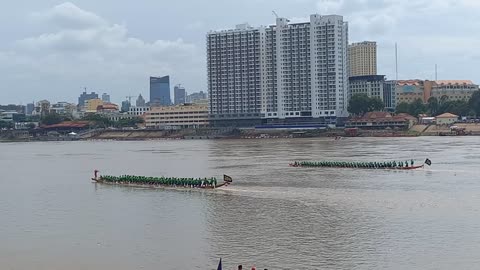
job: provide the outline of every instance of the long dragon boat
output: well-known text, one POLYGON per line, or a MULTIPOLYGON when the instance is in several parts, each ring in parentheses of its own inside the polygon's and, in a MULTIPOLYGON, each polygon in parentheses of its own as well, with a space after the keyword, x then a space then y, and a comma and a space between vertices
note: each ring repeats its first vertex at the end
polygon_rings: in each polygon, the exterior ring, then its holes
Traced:
POLYGON ((225 175, 223 177, 223 183, 218 183, 216 177, 208 178, 188 178, 166 177, 155 177, 139 176, 125 175, 119 176, 99 175, 99 170, 94 170, 94 176, 91 180, 96 183, 99 183, 113 185, 118 185, 136 187, 161 188, 188 188, 211 189, 216 189, 231 184, 233 181, 232 177, 225 175))
POLYGON ((320 161, 316 162, 306 161, 295 162, 289 164, 290 167, 309 168, 340 168, 363 169, 372 169, 395 170, 411 170, 420 169, 425 167, 425 165, 431 166, 432 163, 430 159, 427 158, 423 164, 419 165, 415 165, 414 160, 403 162, 398 162, 394 161, 390 162, 356 162, 334 161, 320 161))

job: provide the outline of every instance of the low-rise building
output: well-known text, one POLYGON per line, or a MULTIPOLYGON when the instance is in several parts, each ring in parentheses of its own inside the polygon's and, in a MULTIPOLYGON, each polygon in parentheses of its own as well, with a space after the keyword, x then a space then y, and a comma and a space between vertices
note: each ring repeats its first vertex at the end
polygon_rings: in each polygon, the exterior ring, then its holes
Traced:
POLYGON ((103 101, 102 100, 97 98, 98 99, 90 99, 85 101, 85 112, 88 113, 96 113, 98 108, 98 107, 103 105, 103 101))
POLYGON ((97 108, 97 112, 100 113, 114 113, 119 111, 119 106, 113 103, 108 102, 104 102, 103 104, 98 106, 97 108))
POLYGON ((449 101, 460 100, 468 101, 472 97, 473 93, 479 90, 479 86, 475 84, 469 80, 440 80, 434 82, 431 92, 431 97, 435 97, 439 100, 446 96, 449 101))
POLYGON ((351 95, 364 94, 368 95, 370 97, 374 97, 384 100, 384 91, 385 75, 369 75, 365 76, 357 76, 349 78, 349 87, 351 95))
POLYGON ((156 107, 152 107, 151 110, 144 115, 146 128, 195 128, 206 127, 209 125, 208 106, 196 104, 181 104, 183 105, 156 107))
POLYGON ((151 109, 150 107, 144 106, 140 107, 136 106, 137 107, 130 107, 128 113, 130 115, 141 116, 150 111, 151 109))
POLYGON ((32 114, 35 115, 42 115, 42 116, 47 114, 50 113, 51 103, 47 100, 42 100, 38 102, 37 103, 34 110, 32 114))
POLYGON ((13 122, 16 115, 20 114, 19 113, 15 111, 0 111, 0 121, 11 122, 13 122))
POLYGON ((207 93, 202 91, 198 92, 195 92, 188 95, 187 95, 186 99, 186 103, 195 103, 195 101, 200 100, 207 100, 207 93))
POLYGON ((436 124, 439 125, 450 125, 458 121, 459 117, 460 116, 453 114, 449 113, 446 113, 436 116, 436 124))
POLYGON ((73 104, 66 102, 58 102, 54 104, 53 104, 50 109, 50 112, 53 112, 57 114, 66 115, 72 115, 75 110, 77 110, 77 106, 74 104, 73 104))
POLYGON ((353 118, 346 122, 346 128, 376 129, 388 129, 386 128, 395 129, 407 129, 411 127, 418 122, 417 118, 407 114, 401 113, 402 114, 393 115, 387 112, 370 112, 363 115, 365 116, 353 118))
POLYGON ((413 103, 415 100, 420 99, 425 103, 426 102, 424 95, 424 81, 420 80, 400 80, 396 81, 395 92, 396 95, 395 100, 396 105, 403 103, 413 103))

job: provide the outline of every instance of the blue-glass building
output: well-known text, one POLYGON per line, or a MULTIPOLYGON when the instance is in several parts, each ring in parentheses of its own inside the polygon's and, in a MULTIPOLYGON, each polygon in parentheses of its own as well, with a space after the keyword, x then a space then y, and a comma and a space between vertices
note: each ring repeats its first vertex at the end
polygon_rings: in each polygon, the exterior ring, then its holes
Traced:
POLYGON ((150 105, 156 105, 167 106, 171 105, 170 87, 170 83, 169 76, 165 76, 163 77, 150 77, 150 105))

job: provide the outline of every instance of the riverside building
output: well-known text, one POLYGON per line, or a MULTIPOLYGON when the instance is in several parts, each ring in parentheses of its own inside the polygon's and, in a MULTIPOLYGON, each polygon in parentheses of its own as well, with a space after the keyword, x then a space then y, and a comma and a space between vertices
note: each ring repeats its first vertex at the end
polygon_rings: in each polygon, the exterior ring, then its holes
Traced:
POLYGON ((213 125, 250 125, 260 123, 290 123, 299 122, 336 123, 337 119, 348 117, 348 78, 347 61, 348 27, 342 16, 334 15, 322 16, 314 13, 308 22, 292 23, 286 18, 277 18, 276 24, 266 27, 252 27, 247 24, 239 25, 233 30, 213 31, 207 34, 207 48, 209 100, 209 112, 213 125))
POLYGON ((351 77, 360 76, 377 75, 377 46, 376 42, 364 41, 365 42, 354 43, 348 46, 349 54, 349 76, 351 77))
POLYGON ((469 101, 474 92, 479 91, 479 86, 475 84, 469 80, 438 80, 433 83, 433 85, 430 96, 436 98, 440 100, 445 96, 449 101, 460 100, 469 101))
POLYGON ((152 107, 150 111, 149 111, 144 114, 145 124, 147 128, 177 129, 186 128, 200 128, 209 126, 208 107, 207 105, 190 104, 183 104, 174 106, 152 107))

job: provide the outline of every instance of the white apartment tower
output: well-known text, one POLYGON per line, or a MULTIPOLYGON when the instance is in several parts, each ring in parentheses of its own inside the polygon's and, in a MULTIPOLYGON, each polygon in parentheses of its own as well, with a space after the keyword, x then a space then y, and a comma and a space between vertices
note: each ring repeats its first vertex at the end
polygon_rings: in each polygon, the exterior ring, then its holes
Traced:
POLYGON ((261 98, 260 75, 260 29, 251 27, 247 24, 238 25, 234 30, 230 30, 211 32, 207 34, 207 59, 209 99, 209 113, 212 120, 229 120, 252 119, 260 119, 261 98))
POLYGON ((228 117, 233 120, 237 114, 257 116, 268 119, 320 118, 328 122, 334 121, 337 117, 346 117, 348 102, 348 72, 347 68, 348 26, 342 16, 334 15, 323 16, 315 14, 310 16, 310 21, 302 23, 291 23, 285 18, 277 18, 276 24, 266 27, 253 28, 245 25, 239 26, 234 30, 210 32, 207 37, 208 75, 211 117, 215 119, 228 117))
POLYGON ((350 65, 349 76, 351 77, 360 76, 377 75, 377 46, 376 42, 364 41, 365 42, 354 43, 349 46, 349 67, 350 65))

